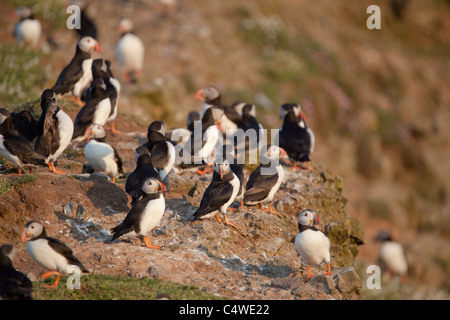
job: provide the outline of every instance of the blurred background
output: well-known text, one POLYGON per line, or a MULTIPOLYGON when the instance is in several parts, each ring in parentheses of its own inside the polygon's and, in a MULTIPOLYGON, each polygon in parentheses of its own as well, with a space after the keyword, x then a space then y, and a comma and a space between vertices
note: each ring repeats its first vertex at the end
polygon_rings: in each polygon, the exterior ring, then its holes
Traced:
POLYGON ((242 100, 256 105, 258 118, 266 128, 279 128, 281 124, 278 114, 279 105, 288 102, 300 103, 305 113, 308 125, 316 132, 316 146, 312 157, 313 163, 341 176, 344 182, 343 193, 348 200, 346 208, 349 214, 359 219, 365 231, 365 243, 360 248, 356 266, 364 284, 367 277, 366 267, 376 263, 379 247, 374 239, 381 229, 389 230, 394 238, 405 246, 409 265, 407 283, 394 279, 383 283, 382 290, 365 290, 364 297, 368 299, 448 299, 450 294, 450 106, 450 0, 319 1, 294 0, 222 1, 178 0, 94 1, 61 1, 1 0, 0 5, 0 106, 13 110, 38 100, 43 89, 52 86, 60 72, 73 56, 78 35, 66 27, 67 5, 76 4, 82 8, 89 2, 86 12, 96 24, 103 57, 111 60, 113 72, 123 85, 119 105, 119 116, 136 115, 145 127, 153 120, 162 119, 168 128, 185 127, 187 114, 193 110, 200 110, 201 103, 194 98, 195 91, 207 85, 215 85, 222 93, 222 101, 227 104, 242 100), (138 83, 126 83, 116 64, 114 49, 120 35, 115 27, 120 17, 130 18, 134 24, 134 31, 142 40, 146 50, 143 74, 138 83), (15 20, 12 14, 21 5, 28 5, 42 24, 42 34, 37 48, 18 48, 13 35, 15 20), (381 29, 368 30, 366 7, 377 4, 381 10, 381 29))

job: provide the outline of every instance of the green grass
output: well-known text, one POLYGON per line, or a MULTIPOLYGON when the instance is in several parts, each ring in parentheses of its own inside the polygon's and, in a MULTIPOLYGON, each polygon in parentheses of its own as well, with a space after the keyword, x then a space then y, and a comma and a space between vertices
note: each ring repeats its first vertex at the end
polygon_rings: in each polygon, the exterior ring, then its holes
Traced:
POLYGON ((81 276, 79 289, 68 289, 66 284, 69 277, 65 276, 61 277, 59 284, 56 288, 48 288, 43 286, 44 283, 49 284, 53 283, 54 278, 49 278, 42 282, 33 282, 33 299, 38 300, 153 300, 157 294, 162 293, 168 294, 172 300, 218 300, 223 299, 218 297, 204 292, 193 286, 187 286, 166 280, 145 278, 140 279, 136 279, 126 276, 90 275, 81 276))
POLYGON ((9 177, 0 177, 0 195, 6 193, 11 190, 11 188, 19 187, 23 184, 26 183, 30 183, 36 181, 38 178, 36 174, 25 174, 21 176, 9 177))

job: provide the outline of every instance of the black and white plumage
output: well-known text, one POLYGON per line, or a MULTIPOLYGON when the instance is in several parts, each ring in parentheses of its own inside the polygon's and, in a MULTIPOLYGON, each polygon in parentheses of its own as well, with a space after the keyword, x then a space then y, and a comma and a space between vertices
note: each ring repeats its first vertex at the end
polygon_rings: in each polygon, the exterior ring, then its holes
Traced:
POLYGON ((242 117, 241 121, 238 126, 235 136, 235 145, 236 149, 239 154, 246 152, 257 152, 260 148, 260 143, 264 137, 263 128, 256 118, 256 109, 254 104, 244 104, 241 109, 242 117))
POLYGON ((143 196, 129 211, 122 223, 110 230, 113 232, 112 241, 122 236, 134 237, 135 236, 142 238, 148 248, 160 248, 161 246, 152 245, 149 240, 147 235, 161 220, 165 211, 165 200, 162 193, 167 190, 165 187, 158 179, 149 177, 145 180, 142 187, 142 192, 143 196))
POLYGON ((268 144, 261 149, 260 156, 260 164, 250 175, 247 182, 243 200, 245 205, 258 205, 261 210, 275 213, 281 217, 281 215, 274 210, 272 206, 272 203, 274 196, 280 187, 284 177, 284 170, 279 161, 286 153, 282 148, 275 145, 268 144), (264 209, 262 205, 264 203, 269 203, 269 210, 264 209))
POLYGON ((226 131, 233 132, 237 129, 239 124, 241 120, 241 114, 238 113, 235 108, 233 108, 222 103, 222 96, 220 92, 217 87, 213 86, 206 86, 195 93, 195 98, 203 102, 202 107, 202 116, 205 114, 206 110, 213 106, 221 108, 223 110, 224 114, 222 121, 221 130, 224 135, 228 132, 226 131))
POLYGON ((310 269, 310 266, 319 266, 324 262, 327 266, 327 271, 324 275, 331 275, 331 268, 330 264, 331 262, 330 251, 331 243, 327 236, 320 230, 314 227, 322 222, 314 211, 309 209, 305 209, 300 214, 298 220, 299 233, 296 237, 295 242, 295 248, 300 255, 303 262, 307 267, 308 275, 303 280, 306 282, 313 276, 310 269))
POLYGON ((116 178, 123 175, 122 158, 116 149, 105 141, 106 133, 102 125, 98 124, 92 124, 87 131, 89 140, 84 149, 84 154, 90 165, 95 171, 104 173, 112 178, 112 182, 115 183, 116 178))
POLYGON ((120 82, 113 75, 111 68, 111 64, 109 60, 101 59, 95 59, 92 64, 92 71, 93 79, 102 79, 106 86, 106 92, 109 98, 111 106, 111 110, 109 116, 106 120, 106 123, 112 122, 111 132, 115 133, 120 133, 115 128, 115 124, 114 120, 116 119, 118 111, 118 104, 121 87, 120 82))
POLYGON ((79 40, 76 47, 76 51, 74 56, 70 62, 61 72, 52 89, 54 90, 57 95, 63 95, 70 92, 73 101, 81 105, 81 97, 83 93, 89 86, 93 78, 91 68, 93 59, 91 57, 92 52, 101 52, 101 46, 94 38, 87 36, 89 37, 84 37, 79 40))
POLYGON ((16 39, 17 43, 20 47, 24 47, 29 46, 35 48, 38 46, 40 39, 42 28, 40 21, 34 17, 31 7, 23 6, 18 8, 14 13, 19 19, 14 29, 14 36, 16 39))
POLYGON ((134 206, 141 197, 143 193, 142 192, 142 186, 145 180, 150 177, 154 178, 159 179, 158 171, 153 167, 151 155, 147 147, 141 146, 136 149, 136 167, 133 172, 128 175, 125 184, 125 191, 130 195, 131 199, 131 206, 134 206))
POLYGON ((22 241, 27 241, 27 253, 39 264, 50 271, 40 276, 45 279, 55 274, 57 277, 54 283, 47 287, 53 287, 57 286, 61 275, 73 271, 69 268, 79 268, 80 272, 90 273, 89 272, 77 257, 75 257, 71 248, 61 241, 47 236, 45 228, 42 224, 37 221, 33 220, 26 223, 22 235, 22 241))
POLYGON ((30 142, 20 135, 14 129, 13 122, 9 112, 5 109, 0 109, 0 154, 6 159, 15 164, 21 176, 23 167, 28 167, 31 173, 33 167, 36 165, 45 165, 45 157, 35 151, 30 142))
POLYGON ((72 138, 74 127, 72 120, 63 110, 59 108, 55 93, 50 89, 45 89, 41 96, 41 105, 47 101, 47 97, 53 94, 53 97, 47 105, 41 117, 39 132, 35 145, 35 151, 40 154, 46 157, 45 162, 49 167, 52 172, 59 173, 65 173, 56 169, 54 163, 68 146, 72 138))
POLYGON ((152 163, 154 168, 158 171, 159 175, 161 181, 164 181, 173 168, 175 161, 175 149, 173 144, 165 135, 165 127, 163 121, 156 120, 151 123, 148 127, 147 136, 147 142, 143 146, 147 147, 151 155, 152 163))
POLYGON ((376 240, 382 243, 381 244, 378 255, 378 263, 381 269, 385 274, 389 274, 391 276, 399 276, 404 281, 406 281, 408 270, 408 262, 406 256, 405 251, 402 245, 398 242, 393 240, 390 232, 383 230, 378 233, 376 240))
POLYGON ((13 262, 15 254, 15 249, 13 245, 5 244, 0 247, 0 300, 32 300, 32 293, 33 285, 29 278, 24 274, 13 267, 13 262))
POLYGON ((214 173, 211 181, 204 193, 199 207, 193 217, 193 221, 210 217, 215 215, 219 222, 222 222, 218 214, 220 213, 224 215, 225 223, 237 228, 227 217, 226 212, 229 207, 233 202, 238 194, 240 186, 240 182, 238 178, 231 169, 230 164, 227 159, 214 161, 214 173))
POLYGON ((81 141, 87 139, 87 128, 93 124, 99 124, 103 126, 107 121, 111 114, 112 108, 107 86, 103 79, 97 78, 92 81, 88 91, 87 97, 85 105, 81 108, 76 117, 74 123, 74 130, 72 140, 77 141, 81 141))
MULTIPOLYGON (((224 145, 222 149, 222 154, 219 154, 218 157, 220 159, 225 159, 230 163, 230 167, 234 174, 238 177, 240 185, 238 193, 234 201, 240 201, 240 210, 247 211, 244 207, 243 202, 243 198, 245 190, 245 176, 244 172, 243 167, 245 163, 240 164, 236 156, 236 152, 232 145, 224 145)), ((213 176, 218 173, 214 172, 213 176)))
POLYGON ((286 150, 286 152, 290 160, 294 162, 294 166, 296 169, 295 162, 306 163, 306 168, 309 170, 313 170, 311 166, 311 155, 314 150, 315 140, 315 136, 313 132, 306 124, 306 118, 299 104, 288 103, 280 106, 280 117, 283 117, 283 123, 279 133, 279 145, 286 150))
POLYGON ((219 146, 221 149, 222 143, 220 129, 224 113, 222 109, 214 106, 208 109, 203 116, 201 122, 201 126, 196 127, 181 151, 177 154, 182 159, 176 159, 176 162, 179 163, 181 168, 187 168, 196 167, 207 164, 212 164, 216 156, 216 150, 219 146))
POLYGON ((142 40, 133 32, 133 25, 130 19, 122 18, 117 22, 117 27, 121 35, 115 47, 115 56, 125 80, 134 83, 139 79, 143 71, 145 52, 145 48, 142 40))

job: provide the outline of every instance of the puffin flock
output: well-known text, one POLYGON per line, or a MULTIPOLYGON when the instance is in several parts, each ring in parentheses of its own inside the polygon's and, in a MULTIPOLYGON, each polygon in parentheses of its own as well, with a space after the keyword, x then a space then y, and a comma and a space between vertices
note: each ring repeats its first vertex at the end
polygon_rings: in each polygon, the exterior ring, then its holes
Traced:
MULTIPOLYGON (((126 176, 125 190, 131 199, 131 208, 122 222, 111 230, 113 241, 122 237, 139 237, 148 248, 161 249, 150 243, 147 234, 160 223, 165 211, 164 192, 170 192, 166 186, 170 172, 181 173, 185 170, 195 170, 199 176, 212 171, 212 177, 193 216, 193 221, 215 216, 218 221, 234 228, 239 228, 226 216, 233 201, 240 201, 240 210, 246 210, 245 206, 257 206, 262 210, 281 216, 272 206, 272 202, 283 181, 284 169, 280 162, 282 158, 296 170, 303 169, 312 170, 311 157, 315 142, 313 131, 307 126, 305 114, 298 103, 286 103, 280 106, 279 115, 283 122, 278 132, 277 143, 264 143, 264 130, 256 116, 255 105, 238 101, 229 106, 222 103, 220 91, 214 86, 206 86, 196 92, 194 97, 202 102, 200 110, 189 112, 186 127, 166 131, 164 121, 156 120, 148 124, 147 141, 135 149, 136 168, 126 176), (245 178, 243 155, 256 152, 259 165, 245 178), (239 133, 247 134, 240 140, 239 133)), ((91 22, 93 32, 80 34, 72 59, 61 71, 53 87, 44 89, 40 98, 41 116, 36 120, 29 111, 10 112, 0 107, 0 155, 18 168, 18 174, 22 175, 27 168, 31 174, 35 167, 47 166, 55 174, 66 174, 56 167, 58 159, 70 143, 86 141, 84 155, 93 171, 106 173, 114 183, 117 178, 125 176, 122 157, 116 149, 106 141, 106 124, 110 122, 112 134, 120 134, 114 124, 120 102, 120 82, 113 75, 110 61, 102 58, 93 59, 91 54, 102 52, 95 27, 91 22), (59 106, 58 100, 69 98, 80 108, 76 117, 73 121, 59 106)), ((43 225, 33 219, 24 226, 21 239, 26 242, 27 252, 38 264, 48 270, 41 278, 56 276, 55 282, 47 287, 57 287, 61 275, 68 273, 69 267, 76 267, 82 272, 89 272, 66 244, 57 239, 48 236, 43 225)), ((299 213, 298 222, 299 232, 295 240, 295 247, 308 271, 305 282, 312 277, 310 266, 327 265, 326 275, 331 275, 330 242, 326 235, 315 226, 321 222, 314 210, 306 209, 299 213)), ((134 83, 138 81, 143 69, 144 49, 142 42, 132 31, 132 23, 127 19, 121 19, 117 25, 123 34, 115 48, 115 57, 125 80, 134 83)), ((9 243, 0 247, 0 298, 5 299, 31 299, 32 282, 13 267, 14 249, 9 243)), ((14 30, 19 46, 36 45, 35 36, 41 32, 29 10, 19 9, 21 20, 14 30)))

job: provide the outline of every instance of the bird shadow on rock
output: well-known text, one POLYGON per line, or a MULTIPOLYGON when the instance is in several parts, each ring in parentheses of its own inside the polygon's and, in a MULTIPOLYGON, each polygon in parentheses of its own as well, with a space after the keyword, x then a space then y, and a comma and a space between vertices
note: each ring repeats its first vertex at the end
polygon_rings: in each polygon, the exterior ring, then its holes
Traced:
POLYGON ((87 190, 86 195, 91 201, 94 206, 98 209, 106 216, 110 216, 116 213, 123 212, 127 212, 131 209, 128 205, 129 200, 126 193, 121 187, 114 183, 108 181, 107 178, 102 178, 96 177, 92 179, 93 173, 88 181, 92 181, 93 183, 92 187, 87 190))
POLYGON ((292 272, 292 267, 284 265, 276 265, 268 263, 261 265, 257 265, 243 262, 240 258, 235 257, 227 258, 220 258, 213 255, 206 246, 200 245, 198 247, 199 250, 204 252, 212 259, 217 261, 221 263, 224 267, 234 271, 240 271, 249 274, 257 273, 261 275, 266 276, 270 278, 281 278, 289 276, 292 272))

